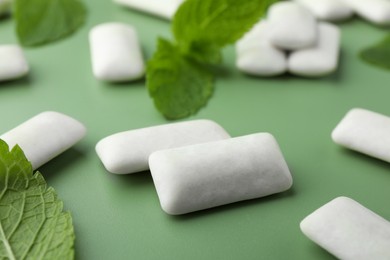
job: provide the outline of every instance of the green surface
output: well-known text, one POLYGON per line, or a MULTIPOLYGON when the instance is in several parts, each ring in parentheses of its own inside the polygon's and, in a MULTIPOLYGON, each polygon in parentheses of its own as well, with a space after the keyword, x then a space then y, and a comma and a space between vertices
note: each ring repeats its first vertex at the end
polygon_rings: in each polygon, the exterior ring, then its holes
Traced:
MULTIPOLYGON (((131 84, 116 85, 99 82, 92 77, 87 34, 92 25, 109 21, 120 21, 132 24, 138 29, 145 56, 150 57, 154 50, 157 36, 169 36, 169 22, 119 7, 109 1, 99 2, 88 0, 87 4, 90 10, 88 22, 74 37, 47 47, 25 50, 31 69, 30 77, 22 80, 0 84, 0 132, 5 132, 42 111, 51 110, 62 112, 80 120, 88 127, 88 136, 72 149, 40 168, 48 183, 55 188, 66 209, 72 212, 76 235, 76 259, 333 259, 330 255, 305 237, 299 230, 299 223, 307 214, 339 195, 349 196, 386 218, 390 220, 390 164, 340 148, 331 141, 330 132, 350 108, 361 107, 390 115, 390 73, 370 66, 360 61, 356 54, 361 49, 383 38, 385 31, 357 19, 342 24, 342 47, 340 67, 334 75, 318 80, 287 76, 270 79, 261 79, 245 76, 234 69, 235 56, 233 46, 224 50, 226 75, 218 79, 215 92, 207 107, 190 119, 207 118, 219 122, 233 137, 267 130, 277 138, 294 177, 294 184, 291 190, 282 194, 235 204, 177 217, 168 216, 161 210, 150 173, 145 172, 124 176, 117 176, 106 172, 94 151, 95 144, 103 137, 120 131, 166 123, 165 119, 155 110, 142 81, 131 84)), ((0 43, 15 43, 12 20, 0 21, 0 43)))

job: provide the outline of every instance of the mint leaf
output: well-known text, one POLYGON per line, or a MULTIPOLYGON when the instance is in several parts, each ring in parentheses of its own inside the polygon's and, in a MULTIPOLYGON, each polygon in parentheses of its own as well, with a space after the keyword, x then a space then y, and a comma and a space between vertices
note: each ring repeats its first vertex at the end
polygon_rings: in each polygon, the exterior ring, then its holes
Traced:
POLYGON ((212 44, 207 43, 203 43, 199 41, 200 42, 193 42, 191 45, 191 50, 189 51, 190 50, 183 51, 183 49, 178 48, 179 51, 181 51, 182 55, 189 57, 197 61, 197 62, 211 64, 215 65, 220 64, 222 60, 222 56, 220 48, 212 44))
POLYGON ((172 29, 176 40, 179 44, 180 48, 186 53, 196 52, 200 46, 210 46, 211 50, 223 47, 236 41, 255 24, 264 13, 269 4, 276 0, 247 0, 243 1, 231 0, 186 0, 179 8, 174 17, 172 29))
POLYGON ((174 45, 165 39, 160 38, 158 42, 158 47, 152 59, 148 64, 147 69, 147 85, 150 96, 154 98, 154 102, 159 111, 168 119, 176 119, 185 117, 195 113, 206 104, 213 91, 213 83, 214 77, 212 73, 190 58, 182 56, 174 45))
POLYGON ((14 0, 14 18, 16 22, 16 30, 20 43, 25 46, 34 46, 46 44, 63 38, 72 34, 84 23, 86 15, 86 8, 80 0, 14 0))
POLYGON ((173 19, 172 29, 175 39, 175 43, 171 43, 163 39, 159 39, 157 50, 149 63, 147 70, 147 86, 157 108, 167 119, 179 119, 193 114, 206 105, 213 92, 215 75, 213 68, 222 61, 221 48, 236 41, 256 23, 265 12, 268 5, 277 0, 186 0, 179 8, 173 19))
POLYGON ((385 69, 389 69, 390 71, 390 34, 389 34, 380 42, 373 46, 367 48, 362 51, 361 50, 360 56, 362 60, 368 63, 385 69))
POLYGON ((10 152, 8 146, 4 141, 0 140, 0 258, 13 260, 16 259, 74 259, 74 233, 71 215, 67 212, 63 212, 63 204, 58 198, 53 188, 47 186, 45 181, 39 172, 33 174, 31 164, 27 160, 22 150, 16 145, 10 152))

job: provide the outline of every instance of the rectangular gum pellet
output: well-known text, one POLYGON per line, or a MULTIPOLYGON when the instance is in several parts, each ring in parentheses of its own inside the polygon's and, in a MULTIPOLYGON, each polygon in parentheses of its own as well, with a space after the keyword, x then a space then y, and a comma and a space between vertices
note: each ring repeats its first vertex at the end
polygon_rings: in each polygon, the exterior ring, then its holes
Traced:
POLYGON ((47 162, 71 147, 84 137, 87 129, 78 121, 66 115, 57 112, 47 111, 39 114, 26 121, 8 132, 0 136, 0 139, 4 140, 8 145, 11 148, 17 144, 21 147, 27 159, 31 162, 33 169, 36 169, 47 162))
POLYGON ((23 53, 22 49, 17 45, 0 45, 0 82, 10 80, 16 79, 25 76, 29 71, 29 66, 23 53))
POLYGON ((338 21, 345 20, 351 17, 353 13, 352 9, 345 3, 341 0, 293 0, 302 5, 308 9, 319 19, 327 21, 338 21))
POLYGON ((112 82, 120 82, 137 80, 143 77, 145 72, 145 67, 141 48, 138 41, 138 37, 135 29, 131 26, 123 23, 112 22, 98 25, 91 29, 89 36, 92 65, 93 75, 100 80, 112 82))
POLYGON ((364 18, 373 23, 380 25, 390 25, 390 1, 386 0, 343 0, 349 7, 359 15, 364 18))
POLYGON ((301 76, 312 77, 319 77, 327 75, 335 71, 338 66, 340 43, 340 31, 337 26, 330 24, 331 23, 320 22, 318 25, 318 38, 316 42, 313 46, 306 49, 298 50, 290 54, 288 61, 288 68, 290 73, 301 76))
POLYGON ((181 4, 184 0, 115 0, 113 1, 119 4, 136 10, 144 12, 167 19, 172 19, 176 11, 181 4))
POLYGON ((332 138, 334 142, 345 147, 365 154, 385 161, 390 162, 390 117, 364 109, 356 108, 349 111, 332 132, 332 138))
POLYGON ((335 256, 340 259, 349 260, 366 260, 370 259, 381 260, 386 260, 390 259, 390 222, 353 200, 346 197, 338 197, 315 211, 308 216, 300 223, 300 227, 303 233, 309 238, 335 256))
POLYGON ((112 173, 121 174, 131 173, 148 170, 148 159, 151 153, 159 150, 207 142, 230 138, 229 134, 218 124, 210 120, 195 120, 183 122, 168 124, 127 131, 114 134, 104 138, 97 143, 96 147, 96 151, 100 159, 107 170, 112 173))
POLYGON ((282 74, 287 71, 287 62, 286 53, 278 49, 271 44, 269 40, 269 36, 272 30, 264 19, 263 20, 259 22, 237 42, 236 47, 237 58, 236 65, 239 70, 250 75, 263 76, 274 76, 282 74))
POLYGON ((293 50, 305 48, 312 46, 315 42, 317 38, 317 22, 313 14, 309 10, 297 3, 289 1, 281 1, 272 5, 269 9, 267 17, 269 25, 272 29, 270 37, 270 42, 280 49, 289 50, 293 50))
POLYGON ((218 141, 167 150, 158 151, 152 154, 149 159, 150 169, 162 208, 167 214, 178 215, 240 201, 257 198, 281 192, 290 188, 292 184, 292 178, 290 172, 278 145, 274 137, 268 133, 260 133, 218 141))

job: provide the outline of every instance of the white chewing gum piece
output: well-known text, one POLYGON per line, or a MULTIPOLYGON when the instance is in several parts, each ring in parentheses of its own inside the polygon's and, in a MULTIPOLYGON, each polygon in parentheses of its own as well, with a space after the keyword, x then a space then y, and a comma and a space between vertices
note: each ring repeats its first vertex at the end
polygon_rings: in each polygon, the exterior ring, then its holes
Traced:
POLYGON ((288 68, 290 73, 301 76, 312 77, 321 77, 333 73, 337 69, 340 49, 340 31, 338 27, 329 23, 322 22, 318 24, 318 40, 314 46, 306 49, 296 51, 291 53, 288 59, 288 68))
POLYGON ((28 74, 29 70, 29 67, 22 50, 18 45, 0 45, 0 81, 6 81, 15 79, 20 78, 28 74))
POLYGON ((359 108, 354 108, 347 113, 332 132, 332 138, 334 142, 345 147, 365 154, 385 161, 390 162, 390 117, 371 111, 359 108))
POLYGON ((375 24, 380 25, 390 25, 390 0, 341 0, 344 2, 355 12, 360 16, 369 21, 375 24))
POLYGON ((145 73, 145 67, 141 48, 138 41, 138 37, 135 29, 129 25, 115 22, 98 25, 91 29, 89 36, 93 73, 96 78, 103 81, 118 82, 131 81, 139 79, 143 77, 145 73))
POLYGON ((97 143, 96 147, 96 151, 105 168, 111 173, 122 174, 132 173, 149 170, 148 159, 151 153, 159 150, 201 143, 225 139, 230 138, 229 134, 218 124, 210 120, 194 120, 184 122, 161 125, 117 133, 104 138, 97 143))
POLYGON ((263 197, 272 194, 282 192, 290 188, 292 184, 292 177, 284 158, 274 137, 268 133, 260 133, 218 141, 155 152, 149 158, 150 169, 162 208, 167 214, 178 215, 240 201, 263 197))
POLYGON ((309 47, 315 44, 317 37, 317 22, 313 14, 309 10, 297 3, 288 1, 282 1, 274 4, 269 8, 268 13, 267 20, 271 29, 270 40, 272 44, 281 49, 288 50, 295 50, 309 47))
POLYGON ((181 4, 185 0, 114 0, 115 3, 143 12, 151 14, 168 20, 172 19, 175 13, 181 4))
POLYGON ((36 169, 68 149, 82 139, 86 133, 86 127, 78 121, 66 115, 57 112, 48 111, 39 114, 35 116, 6 133, 0 136, 0 139, 4 140, 9 146, 11 148, 18 144, 24 152, 27 159, 31 162, 33 169, 36 169))
POLYGON ((257 24, 236 43, 236 67, 241 71, 249 75, 262 76, 274 76, 282 74, 287 71, 287 61, 286 54, 272 45, 269 40, 270 28, 267 24, 267 22, 263 20, 257 24))
POLYGON ((318 209, 305 218, 300 224, 300 228, 305 235, 313 241, 338 258, 345 260, 366 260, 370 259, 381 260, 386 260, 390 259, 390 222, 353 200, 346 197, 338 197, 318 209))
POLYGON ((345 20, 353 16, 353 10, 346 4, 341 0, 295 0, 295 2, 299 3, 311 11, 315 16, 318 19, 326 21, 340 21, 345 20))

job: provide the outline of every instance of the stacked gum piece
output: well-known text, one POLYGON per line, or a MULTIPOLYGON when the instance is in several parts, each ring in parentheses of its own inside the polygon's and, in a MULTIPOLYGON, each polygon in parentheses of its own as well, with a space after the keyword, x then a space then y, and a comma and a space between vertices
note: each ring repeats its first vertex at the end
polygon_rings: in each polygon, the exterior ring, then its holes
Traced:
POLYGON ((335 21, 344 20, 350 18, 353 14, 357 14, 357 15, 373 24, 380 25, 390 25, 390 1, 386 0, 294 0, 309 9, 318 19, 331 21, 335 21))
POLYGON ((293 2, 280 2, 273 5, 269 8, 267 19, 261 21, 238 42, 236 46, 237 54, 237 67, 245 73, 258 76, 274 76, 289 72, 296 75, 310 77, 318 77, 328 75, 337 69, 340 44, 340 30, 335 26, 325 22, 318 22, 312 12, 300 4, 293 2))
POLYGON ((108 171, 117 174, 133 173, 150 169, 162 209, 167 213, 173 215, 179 215, 245 200, 263 197, 288 190, 292 184, 292 177, 276 139, 270 133, 259 133, 232 138, 221 126, 210 120, 194 120, 190 121, 162 125, 120 132, 106 137, 99 141, 96 146, 96 151, 103 164, 108 171))
POLYGON ((239 70, 250 75, 269 77, 283 74, 287 72, 300 76, 311 77, 321 77, 332 73, 337 69, 340 44, 340 30, 334 25, 322 21, 328 21, 332 22, 345 20, 356 14, 373 24, 383 26, 390 25, 390 1, 386 0, 294 0, 279 2, 270 6, 266 21, 262 20, 236 44, 237 59, 236 64, 239 70))

